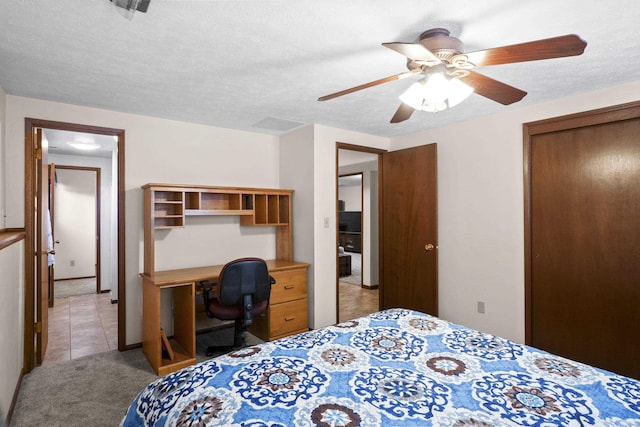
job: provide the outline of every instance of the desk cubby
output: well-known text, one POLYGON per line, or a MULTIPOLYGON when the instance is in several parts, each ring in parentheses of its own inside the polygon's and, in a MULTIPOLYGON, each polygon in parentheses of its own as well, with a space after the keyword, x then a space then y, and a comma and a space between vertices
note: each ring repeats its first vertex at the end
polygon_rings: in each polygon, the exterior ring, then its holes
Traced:
POLYGON ((252 215, 241 218, 241 225, 247 225, 257 226, 264 225, 288 225, 290 221, 290 198, 291 194, 270 194, 254 194, 251 200, 247 200, 248 206, 252 206, 252 215))
POLYGON ((195 363, 196 359, 196 350, 194 328, 195 330, 195 282, 190 282, 179 284, 172 284, 165 286, 159 286, 151 279, 143 276, 143 299, 145 303, 143 310, 143 350, 157 375, 164 375, 195 363), (162 292, 172 292, 174 303, 174 315, 173 334, 167 341, 172 351, 170 357, 168 351, 163 351, 162 330, 160 320, 160 301, 162 292))
POLYGON ((153 205, 153 212, 154 228, 160 228, 179 227, 184 225, 184 192, 168 191, 159 191, 154 194, 153 205))
POLYGON ((200 215, 237 215, 241 217, 241 226, 261 226, 265 225, 288 226, 290 221, 291 209, 291 190, 220 187, 189 187, 167 184, 148 184, 142 187, 145 192, 145 217, 153 220, 151 225, 153 229, 159 229, 185 226, 185 217, 200 215))

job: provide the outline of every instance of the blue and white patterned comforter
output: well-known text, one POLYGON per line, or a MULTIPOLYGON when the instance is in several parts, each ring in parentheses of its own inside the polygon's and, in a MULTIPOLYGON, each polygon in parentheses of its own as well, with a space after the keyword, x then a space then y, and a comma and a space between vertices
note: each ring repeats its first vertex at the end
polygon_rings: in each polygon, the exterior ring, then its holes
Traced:
POLYGON ((254 427, 331 426, 437 426, 441 427, 494 426, 586 426, 623 427, 640 426, 640 381, 617 375, 503 339, 459 326, 422 313, 401 309, 392 309, 351 321, 230 353, 184 369, 158 379, 143 390, 131 405, 121 426, 211 425, 254 427))

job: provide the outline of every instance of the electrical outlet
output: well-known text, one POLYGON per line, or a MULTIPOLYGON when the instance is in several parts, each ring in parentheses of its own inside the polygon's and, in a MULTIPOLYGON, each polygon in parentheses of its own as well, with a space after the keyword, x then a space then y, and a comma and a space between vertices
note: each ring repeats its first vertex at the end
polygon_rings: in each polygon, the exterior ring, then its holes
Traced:
POLYGON ((478 301, 477 304, 477 312, 481 314, 484 314, 485 312, 485 303, 481 301, 478 301))
POLYGON ((75 266, 75 260, 70 260, 70 266, 73 267, 75 266))

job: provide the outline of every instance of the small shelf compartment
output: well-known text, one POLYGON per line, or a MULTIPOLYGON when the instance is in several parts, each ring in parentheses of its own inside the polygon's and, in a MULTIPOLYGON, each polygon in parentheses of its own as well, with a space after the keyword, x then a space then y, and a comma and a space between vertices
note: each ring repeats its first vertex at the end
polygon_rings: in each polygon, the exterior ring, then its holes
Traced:
POLYGON ((184 193, 180 191, 157 191, 154 196, 153 215, 154 213, 154 228, 161 228, 184 227, 184 205, 183 201, 184 193))
MULTIPOLYGON (((284 226, 289 225, 290 219, 290 194, 267 193, 268 194, 254 194, 252 199, 253 203, 253 216, 249 218, 242 217, 241 221, 241 225, 267 225, 284 226)), ((250 199, 247 198, 247 205, 250 199)), ((245 200, 243 197, 243 205, 245 200)))
POLYGON ((281 224, 289 224, 290 220, 289 216, 290 210, 290 200, 289 195, 278 195, 279 205, 279 217, 278 222, 281 224))
POLYGON ((243 194, 237 193, 215 192, 204 191, 200 192, 187 192, 187 196, 185 210, 185 215, 253 215, 252 210, 244 208, 244 204, 243 194))
POLYGON ((155 191, 154 195, 155 203, 175 203, 182 204, 184 192, 180 191, 155 191))

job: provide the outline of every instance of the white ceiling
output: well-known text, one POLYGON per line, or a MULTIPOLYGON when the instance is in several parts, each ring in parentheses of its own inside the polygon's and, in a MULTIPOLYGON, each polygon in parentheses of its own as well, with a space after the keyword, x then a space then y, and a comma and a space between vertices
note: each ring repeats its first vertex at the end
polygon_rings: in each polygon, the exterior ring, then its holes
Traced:
POLYGON ((412 133, 434 127, 640 79, 639 0, 602 1, 598 0, 397 0, 152 0, 147 13, 137 13, 129 20, 107 0, 0 0, 0 84, 8 94, 276 135, 299 125, 314 123, 388 137, 412 133), (318 102, 317 97, 404 71, 406 58, 380 44, 384 42, 414 42, 426 28, 444 27, 463 40, 466 52, 573 33, 589 42, 583 56, 482 68, 477 71, 529 92, 523 100, 508 107, 474 95, 456 108, 435 114, 417 111, 406 123, 388 123, 399 104, 397 97, 415 78, 392 82, 325 102, 318 102))
POLYGON ((48 152, 58 154, 71 155, 89 157, 100 157, 111 158, 113 152, 117 150, 117 141, 111 136, 96 134, 90 134, 50 129, 44 129, 43 132, 48 144, 48 152), (99 146, 97 149, 88 151, 78 149, 69 144, 71 142, 91 143, 99 146))

